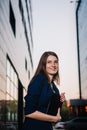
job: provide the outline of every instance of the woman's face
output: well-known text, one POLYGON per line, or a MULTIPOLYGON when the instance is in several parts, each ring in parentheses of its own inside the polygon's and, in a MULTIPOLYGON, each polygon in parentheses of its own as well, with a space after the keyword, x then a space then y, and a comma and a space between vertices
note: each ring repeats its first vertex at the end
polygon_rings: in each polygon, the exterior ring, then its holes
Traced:
POLYGON ((46 63, 46 71, 49 77, 50 76, 54 76, 57 72, 59 67, 58 60, 55 56, 51 55, 49 56, 48 57, 46 63))

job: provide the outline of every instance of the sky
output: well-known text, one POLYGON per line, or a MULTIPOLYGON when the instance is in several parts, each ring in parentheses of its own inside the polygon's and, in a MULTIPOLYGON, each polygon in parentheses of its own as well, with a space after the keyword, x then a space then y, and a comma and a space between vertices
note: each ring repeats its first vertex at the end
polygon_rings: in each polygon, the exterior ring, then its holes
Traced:
POLYGON ((38 64, 40 58, 43 52, 48 51, 52 51, 56 52, 59 58, 59 66, 60 80, 60 84, 59 88, 60 92, 65 92, 65 95, 67 100, 70 99, 79 98, 79 91, 78 74, 78 70, 77 53, 77 49, 76 30, 75 11, 76 6, 75 4, 75 0, 74 2, 70 2, 70 0, 32 0, 32 7, 33 25, 33 42, 34 46, 33 53, 34 70, 34 72, 38 64))

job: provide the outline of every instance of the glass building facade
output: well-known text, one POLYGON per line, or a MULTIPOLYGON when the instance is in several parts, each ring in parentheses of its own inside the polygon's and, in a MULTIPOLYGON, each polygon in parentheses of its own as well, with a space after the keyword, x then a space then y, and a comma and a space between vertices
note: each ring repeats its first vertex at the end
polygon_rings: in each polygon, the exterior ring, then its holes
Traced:
POLYGON ((78 63, 79 79, 79 99, 76 99, 70 100, 70 114, 71 118, 77 116, 86 116, 87 118, 87 1, 85 0, 81 0, 77 1, 78 3, 78 4, 76 12, 76 17, 77 33, 77 42, 78 58, 78 63))
POLYGON ((33 46, 32 29, 33 25, 32 24, 32 7, 31 0, 1 0, 0 3, 0 130, 5 130, 9 129, 16 130, 21 130, 21 125, 23 121, 23 108, 24 104, 23 97, 24 97, 27 90, 27 87, 31 77, 32 77, 33 71, 33 56, 32 58, 33 52, 33 46))
POLYGON ((87 99, 87 1, 85 0, 81 0, 80 3, 80 5, 78 11, 78 34, 79 44, 79 48, 80 62, 80 70, 81 84, 81 98, 83 99, 87 99))

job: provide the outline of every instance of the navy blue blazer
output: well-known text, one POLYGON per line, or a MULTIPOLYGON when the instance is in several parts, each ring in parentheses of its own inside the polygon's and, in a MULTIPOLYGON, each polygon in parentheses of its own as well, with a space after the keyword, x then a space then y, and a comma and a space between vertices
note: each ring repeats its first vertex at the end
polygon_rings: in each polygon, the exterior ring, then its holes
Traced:
MULTIPOLYGON (((54 83, 52 83, 53 87, 52 89, 50 83, 48 83, 47 77, 43 74, 38 74, 37 76, 33 78, 33 79, 30 83, 28 87, 27 95, 24 97, 25 101, 25 105, 24 112, 25 110, 25 115, 32 113, 37 110, 44 113, 49 113, 48 107, 51 99, 53 99, 51 98, 55 96, 53 95, 57 95, 58 97, 58 101, 57 105, 59 105, 59 91, 57 87, 56 87, 54 83)), ((35 120, 37 119, 25 118, 25 120, 23 126, 23 130, 35 130, 37 128, 39 130, 52 130, 52 124, 50 122, 35 120)), ((53 102, 55 102, 54 100, 53 102)), ((55 98, 54 99, 55 101, 55 98)))

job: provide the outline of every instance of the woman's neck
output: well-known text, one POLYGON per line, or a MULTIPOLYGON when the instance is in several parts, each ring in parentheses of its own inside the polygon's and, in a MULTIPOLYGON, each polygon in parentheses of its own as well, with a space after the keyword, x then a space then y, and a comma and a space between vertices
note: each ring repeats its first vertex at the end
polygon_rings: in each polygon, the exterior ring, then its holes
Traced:
POLYGON ((53 78, 53 75, 48 75, 49 77, 50 82, 52 82, 53 78))

